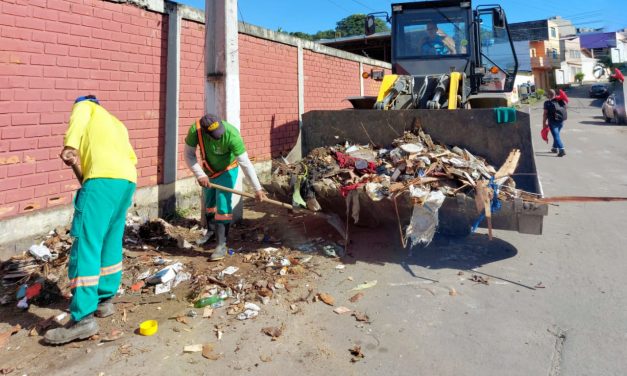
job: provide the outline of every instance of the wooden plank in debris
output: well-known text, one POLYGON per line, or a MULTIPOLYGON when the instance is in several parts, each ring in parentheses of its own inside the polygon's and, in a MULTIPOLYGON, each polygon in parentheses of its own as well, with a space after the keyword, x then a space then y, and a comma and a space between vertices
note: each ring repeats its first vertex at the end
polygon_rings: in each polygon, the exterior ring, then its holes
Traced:
POLYGON ((506 176, 511 176, 515 171, 519 162, 520 157, 521 153, 519 149, 513 149, 508 156, 505 162, 501 167, 495 174, 495 180, 506 176))

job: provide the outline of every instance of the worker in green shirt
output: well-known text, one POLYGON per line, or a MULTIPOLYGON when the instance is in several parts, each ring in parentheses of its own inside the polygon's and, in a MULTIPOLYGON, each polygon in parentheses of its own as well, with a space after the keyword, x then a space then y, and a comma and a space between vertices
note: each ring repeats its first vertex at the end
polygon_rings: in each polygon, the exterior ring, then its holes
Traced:
POLYGON ((215 261, 224 258, 227 251, 226 243, 232 218, 232 193, 214 189, 209 187, 209 182, 232 189, 235 187, 240 166, 255 191, 257 201, 262 201, 266 196, 260 184, 254 168, 247 154, 243 140, 238 130, 231 124, 213 114, 206 114, 191 126, 185 140, 184 160, 195 176, 204 193, 206 209, 207 233, 206 240, 216 235, 217 239, 217 246, 211 255, 210 260, 215 261), (196 154, 196 146, 200 149, 201 159, 199 164, 196 154))
POLYGON ((80 160, 81 182, 82 186, 77 192, 74 203, 75 208, 70 235, 74 237, 69 259, 68 268, 72 298, 70 305, 71 321, 65 326, 47 331, 44 337, 46 343, 58 345, 78 339, 90 338, 100 330, 93 316, 106 317, 114 314, 115 310, 111 300, 117 293, 122 277, 122 242, 126 219, 127 210, 131 204, 137 181, 136 163, 137 159, 129 140, 125 125, 100 105, 96 97, 90 95, 78 98, 73 106, 60 157, 67 166, 75 166, 80 160))

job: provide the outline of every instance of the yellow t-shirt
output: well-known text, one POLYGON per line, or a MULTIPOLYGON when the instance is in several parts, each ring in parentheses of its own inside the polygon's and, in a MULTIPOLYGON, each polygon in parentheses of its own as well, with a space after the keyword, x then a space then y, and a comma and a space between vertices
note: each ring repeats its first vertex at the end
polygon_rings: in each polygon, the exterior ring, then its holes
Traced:
POLYGON ((79 153, 83 175, 85 181, 91 178, 108 178, 123 179, 133 182, 137 182, 137 172, 135 166, 137 162, 137 158, 129 140, 128 132, 123 123, 98 104, 87 100, 77 103, 73 106, 68 129, 65 136, 64 145, 77 149, 79 153))

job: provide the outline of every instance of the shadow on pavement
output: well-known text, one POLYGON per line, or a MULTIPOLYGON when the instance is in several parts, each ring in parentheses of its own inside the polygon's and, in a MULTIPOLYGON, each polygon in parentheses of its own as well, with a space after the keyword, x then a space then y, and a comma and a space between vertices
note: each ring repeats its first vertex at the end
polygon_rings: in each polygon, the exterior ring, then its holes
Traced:
POLYGON ((342 259, 343 263, 351 264, 358 261, 375 264, 394 263, 401 264, 406 271, 414 277, 420 278, 411 269, 412 265, 423 267, 429 269, 458 269, 465 270, 479 267, 516 256, 518 250, 509 243, 497 238, 490 240, 486 234, 473 234, 463 237, 453 237, 437 234, 431 243, 427 246, 416 246, 410 249, 404 249, 400 244, 398 228, 389 227, 376 229, 356 228, 351 228, 351 242, 349 248, 349 255, 342 259), (387 242, 381 241, 388 238, 387 242))

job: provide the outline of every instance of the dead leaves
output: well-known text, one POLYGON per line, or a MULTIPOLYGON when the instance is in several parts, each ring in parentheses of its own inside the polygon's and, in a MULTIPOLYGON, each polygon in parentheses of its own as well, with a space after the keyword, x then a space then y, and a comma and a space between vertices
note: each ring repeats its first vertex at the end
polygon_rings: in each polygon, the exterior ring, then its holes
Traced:
POLYGON ((356 345, 349 349, 350 354, 354 357, 351 358, 351 362, 355 363, 355 362, 359 361, 364 358, 365 358, 365 356, 361 351, 361 346, 357 345, 356 345))
POLYGON ((272 341, 276 341, 282 334, 283 329, 278 327, 265 327, 261 329, 261 332, 271 337, 272 341))
POLYGON ((363 298, 364 294, 360 292, 352 296, 349 300, 351 303, 355 303, 363 298))
POLYGON ((4 347, 8 341, 11 336, 21 330, 21 326, 20 324, 16 324, 16 325, 12 327, 7 331, 0 333, 0 347, 4 347))
POLYGON ((333 306, 335 302, 335 299, 330 295, 325 293, 321 293, 319 294, 318 295, 319 299, 323 301, 324 303, 328 305, 333 306))

